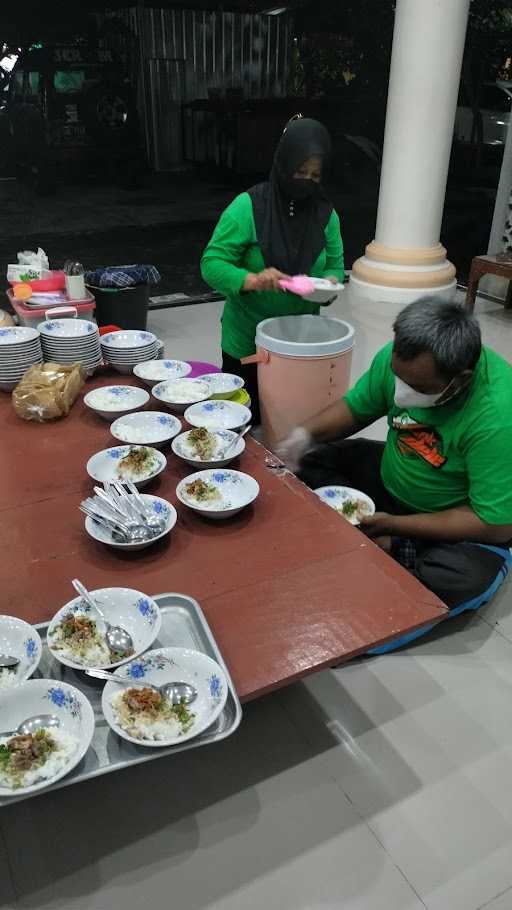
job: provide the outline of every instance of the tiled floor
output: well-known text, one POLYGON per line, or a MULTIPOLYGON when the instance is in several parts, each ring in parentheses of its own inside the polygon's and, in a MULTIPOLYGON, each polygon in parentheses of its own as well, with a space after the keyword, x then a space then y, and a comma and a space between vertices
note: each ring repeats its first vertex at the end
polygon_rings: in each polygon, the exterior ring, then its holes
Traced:
MULTIPOLYGON (((512 910, 512 583, 476 616, 456 620, 404 653, 358 662, 327 672, 247 707, 242 727, 232 739, 216 747, 190 753, 13 806, 0 814, 0 896, 3 907, 79 910, 116 910, 158 906, 189 910, 443 910, 512 910)), ((218 305, 152 314, 150 326, 166 338, 168 354, 199 359, 216 359, 218 305)), ((336 307, 358 330, 353 373, 358 376, 375 350, 389 338, 393 311, 372 306, 352 308, 348 293, 336 307)), ((512 359, 512 315, 491 304, 479 305, 486 342, 512 359)))

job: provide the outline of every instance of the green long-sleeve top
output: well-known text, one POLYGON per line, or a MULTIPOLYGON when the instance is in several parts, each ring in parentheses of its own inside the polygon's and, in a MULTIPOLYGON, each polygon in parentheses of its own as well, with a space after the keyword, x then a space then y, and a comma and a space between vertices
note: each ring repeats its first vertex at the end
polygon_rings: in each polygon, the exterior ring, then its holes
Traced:
MULTIPOLYGON (((201 262, 201 273, 206 283, 226 297, 222 320, 222 350, 234 358, 242 358, 255 353, 255 334, 258 323, 267 318, 289 315, 318 314, 319 305, 288 292, 241 292, 247 273, 258 273, 273 263, 265 263, 257 240, 251 199, 248 193, 242 193, 225 209, 204 252, 201 262)), ((340 231, 340 224, 338 214, 333 210, 325 229, 325 244, 311 270, 312 277, 336 276, 341 283, 344 277, 343 246, 340 231)))

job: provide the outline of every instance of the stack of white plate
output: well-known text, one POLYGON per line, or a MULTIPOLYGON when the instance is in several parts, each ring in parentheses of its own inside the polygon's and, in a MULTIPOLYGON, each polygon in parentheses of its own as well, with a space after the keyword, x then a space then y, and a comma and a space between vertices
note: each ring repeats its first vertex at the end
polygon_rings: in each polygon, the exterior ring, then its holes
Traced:
POLYGON ((150 332, 138 330, 120 330, 104 335, 101 339, 101 346, 104 360, 118 372, 128 374, 132 373, 134 366, 145 361, 155 359, 159 351, 160 343, 156 336, 150 332))
POLYGON ((80 319, 50 319, 39 324, 38 329, 41 334, 41 341, 44 360, 65 364, 80 362, 87 371, 91 372, 101 364, 102 360, 99 331, 96 323, 80 319))
POLYGON ((0 390, 10 390, 17 384, 27 370, 34 364, 42 363, 41 339, 38 331, 29 327, 8 327, 0 329, 0 390))

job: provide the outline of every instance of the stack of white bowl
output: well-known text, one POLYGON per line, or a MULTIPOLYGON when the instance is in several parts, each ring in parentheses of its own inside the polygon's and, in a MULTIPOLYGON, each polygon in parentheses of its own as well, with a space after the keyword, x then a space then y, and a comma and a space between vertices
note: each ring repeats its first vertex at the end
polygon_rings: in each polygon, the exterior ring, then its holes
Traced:
POLYGON ((131 374, 134 366, 145 361, 155 359, 159 351, 160 342, 153 333, 140 330, 120 330, 104 335, 101 339, 101 347, 104 361, 120 373, 131 374))
POLYGON ((41 339, 38 331, 29 327, 17 327, 11 326, 0 329, 0 389, 7 391, 13 388, 31 366, 42 362, 41 339))
POLYGON ((80 362, 87 372, 93 372, 102 362, 99 331, 96 323, 87 320, 62 318, 60 319, 49 319, 37 326, 40 332, 44 360, 64 364, 80 362))

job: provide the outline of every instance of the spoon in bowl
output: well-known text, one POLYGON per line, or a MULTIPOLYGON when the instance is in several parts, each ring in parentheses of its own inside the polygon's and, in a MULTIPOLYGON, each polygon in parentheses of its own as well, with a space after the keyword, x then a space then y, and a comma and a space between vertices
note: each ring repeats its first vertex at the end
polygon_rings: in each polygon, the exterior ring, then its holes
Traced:
POLYGON ((231 442, 220 451, 217 455, 217 460, 224 459, 229 451, 234 447, 235 447, 239 440, 248 433, 251 428, 251 425, 248 425, 241 430, 231 442))
POLYGON ((9 737, 17 735, 27 735, 34 734, 39 730, 45 728, 55 728, 60 726, 60 721, 58 717, 54 715, 40 715, 33 716, 20 723, 15 730, 0 732, 0 737, 9 737))
MULTIPOLYGON (((172 705, 189 704, 195 700, 197 696, 197 690, 191 685, 184 682, 174 681, 157 686, 146 682, 144 686, 153 690, 159 693, 161 697, 167 699, 172 705)), ((120 678, 107 671, 103 671, 98 669, 88 669, 84 672, 90 677, 107 680, 126 687, 134 687, 134 681, 120 678)))
POLYGON ((77 592, 99 615, 105 625, 105 639, 110 650, 119 654, 133 653, 133 641, 131 636, 126 630, 119 626, 112 626, 106 619, 104 615, 90 594, 84 586, 78 579, 73 579, 72 584, 77 592))
POLYGON ((14 669, 20 663, 19 659, 13 656, 5 654, 0 654, 0 669, 14 669))

